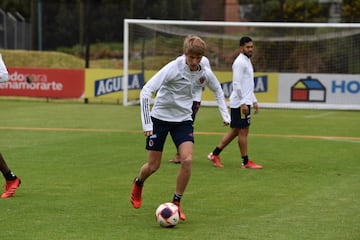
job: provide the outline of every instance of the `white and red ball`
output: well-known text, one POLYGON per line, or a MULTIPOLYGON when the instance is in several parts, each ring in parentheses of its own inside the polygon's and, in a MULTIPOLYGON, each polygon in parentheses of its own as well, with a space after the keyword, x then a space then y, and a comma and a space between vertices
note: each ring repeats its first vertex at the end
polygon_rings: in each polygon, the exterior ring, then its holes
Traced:
POLYGON ((177 225, 179 221, 179 212, 178 208, 175 204, 168 202, 166 203, 164 203, 160 204, 156 211, 155 215, 157 223, 162 227, 173 227, 177 225))

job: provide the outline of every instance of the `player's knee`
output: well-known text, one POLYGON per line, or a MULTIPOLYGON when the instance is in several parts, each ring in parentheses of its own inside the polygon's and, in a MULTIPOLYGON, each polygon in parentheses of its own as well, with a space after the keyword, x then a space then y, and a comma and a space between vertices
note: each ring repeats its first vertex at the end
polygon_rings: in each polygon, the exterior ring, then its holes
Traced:
POLYGON ((186 158, 181 160, 182 165, 185 166, 191 166, 192 164, 192 156, 190 156, 186 158))
POLYGON ((149 164, 148 166, 148 170, 152 173, 156 172, 159 168, 160 166, 160 164, 158 163, 154 164, 149 164))

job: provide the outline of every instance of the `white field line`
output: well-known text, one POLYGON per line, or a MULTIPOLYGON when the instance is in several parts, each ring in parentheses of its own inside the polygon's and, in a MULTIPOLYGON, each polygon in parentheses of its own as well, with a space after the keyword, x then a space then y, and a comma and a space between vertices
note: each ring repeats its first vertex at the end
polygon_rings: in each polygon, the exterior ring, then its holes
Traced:
POLYGON ((309 118, 307 119, 316 118, 324 117, 336 114, 333 112, 320 112, 322 113, 318 113, 309 115, 305 115, 304 118, 309 118))
MULTIPOLYGON (((80 132, 99 132, 122 133, 143 133, 139 130, 129 130, 107 129, 103 129, 81 128, 54 128, 32 127, 18 127, 4 126, 0 126, 0 130, 10 130, 33 131, 57 131, 80 132)), ((264 134, 250 133, 250 136, 259 137, 285 138, 315 139, 332 140, 341 141, 347 141, 360 143, 360 137, 336 136, 328 136, 306 135, 282 134, 264 134)), ((196 132, 195 130, 195 135, 224 135, 224 132, 196 132)))

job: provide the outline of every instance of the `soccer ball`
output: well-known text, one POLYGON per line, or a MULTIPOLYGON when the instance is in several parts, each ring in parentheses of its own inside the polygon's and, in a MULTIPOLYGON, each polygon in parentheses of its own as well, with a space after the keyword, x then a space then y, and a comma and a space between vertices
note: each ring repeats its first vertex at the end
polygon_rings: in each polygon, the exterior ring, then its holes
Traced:
POLYGON ((162 203, 156 210, 155 217, 158 224, 162 227, 167 227, 167 228, 176 226, 178 224, 179 220, 179 213, 178 208, 175 204, 168 202, 166 203, 162 203))

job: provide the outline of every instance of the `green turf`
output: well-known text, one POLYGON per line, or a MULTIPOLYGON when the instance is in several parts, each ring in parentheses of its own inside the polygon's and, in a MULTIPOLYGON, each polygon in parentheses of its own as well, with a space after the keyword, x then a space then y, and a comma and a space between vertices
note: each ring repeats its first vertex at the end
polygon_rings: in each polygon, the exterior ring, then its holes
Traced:
POLYGON ((249 140, 250 157, 265 168, 261 170, 241 169, 237 145, 234 140, 221 154, 225 169, 213 168, 205 156, 213 149, 227 129, 221 126, 221 118, 216 108, 201 107, 195 126, 196 134, 192 177, 182 202, 182 206, 188 219, 172 229, 159 228, 154 219, 155 208, 161 203, 172 199, 178 165, 166 163, 175 152, 172 142, 168 139, 161 169, 146 181, 143 193, 143 206, 139 209, 132 209, 129 200, 132 181, 146 159, 145 140, 141 130, 139 106, 125 107, 117 105, 20 101, 1 100, 0 137, 0 148, 12 170, 22 178, 23 183, 13 198, 0 200, 0 239, 183 239, 202 239, 301 240, 305 239, 324 240, 360 240, 359 224, 360 220, 360 111, 302 110, 289 110, 263 109, 258 115, 254 115, 249 140))

